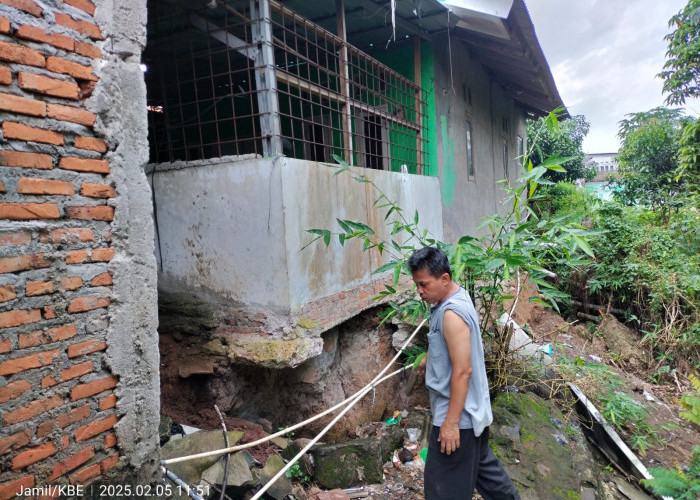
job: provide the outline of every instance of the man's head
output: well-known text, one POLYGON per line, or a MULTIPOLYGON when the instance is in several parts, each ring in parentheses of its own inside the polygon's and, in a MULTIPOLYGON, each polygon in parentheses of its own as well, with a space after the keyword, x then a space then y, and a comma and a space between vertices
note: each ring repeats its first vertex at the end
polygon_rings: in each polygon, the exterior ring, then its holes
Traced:
POLYGON ((448 258, 444 252, 438 248, 432 247, 425 247, 415 252, 408 260, 408 266, 411 272, 419 294, 423 300, 429 303, 436 303, 442 301, 448 296, 452 289, 452 283, 451 271, 448 258))

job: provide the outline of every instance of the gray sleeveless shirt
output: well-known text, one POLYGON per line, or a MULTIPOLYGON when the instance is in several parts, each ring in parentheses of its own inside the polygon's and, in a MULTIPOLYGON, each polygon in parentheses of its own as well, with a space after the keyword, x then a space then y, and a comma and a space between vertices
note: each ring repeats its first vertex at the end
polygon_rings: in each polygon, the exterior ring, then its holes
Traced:
POLYGON ((430 320, 429 345, 426 369, 426 386, 429 391, 434 426, 440 426, 444 423, 449 405, 452 365, 443 332, 443 321, 445 310, 452 310, 469 326, 470 336, 472 373, 470 378, 468 392, 459 424, 460 429, 472 428, 477 438, 493 420, 485 367, 483 345, 477 315, 471 299, 464 288, 460 287, 457 291, 444 300, 431 308, 430 320))

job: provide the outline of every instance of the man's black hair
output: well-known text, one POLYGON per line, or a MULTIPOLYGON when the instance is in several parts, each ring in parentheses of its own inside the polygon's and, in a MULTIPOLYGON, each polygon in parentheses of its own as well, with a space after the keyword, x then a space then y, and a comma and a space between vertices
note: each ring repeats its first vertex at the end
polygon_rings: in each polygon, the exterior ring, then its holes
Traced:
POLYGON ((412 273, 421 270, 426 269, 432 277, 437 279, 447 272, 451 280, 452 276, 449 261, 445 253, 441 249, 434 247, 425 247, 418 250, 412 254, 407 263, 409 268, 412 273))

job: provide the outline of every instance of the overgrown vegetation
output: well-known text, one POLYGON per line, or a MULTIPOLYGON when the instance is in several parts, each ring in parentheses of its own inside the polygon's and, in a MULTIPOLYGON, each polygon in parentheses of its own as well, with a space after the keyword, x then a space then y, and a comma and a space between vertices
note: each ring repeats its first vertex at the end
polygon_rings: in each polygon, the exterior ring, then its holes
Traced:
MULTIPOLYGON (((680 467, 675 469, 655 468, 648 469, 654 479, 642 481, 650 488, 658 495, 670 497, 677 500, 694 500, 700 497, 700 446, 694 446, 692 459, 686 470, 680 467)), ((680 403, 689 411, 680 412, 680 416, 687 419, 693 425, 700 425, 700 380, 691 375, 691 380, 695 391, 684 395, 680 403)))

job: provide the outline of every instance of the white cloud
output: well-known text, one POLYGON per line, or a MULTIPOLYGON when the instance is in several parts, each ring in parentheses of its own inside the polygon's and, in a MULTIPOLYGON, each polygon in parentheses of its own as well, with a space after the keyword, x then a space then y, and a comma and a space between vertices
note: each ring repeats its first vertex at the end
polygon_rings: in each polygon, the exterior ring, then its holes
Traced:
MULTIPOLYGON (((644 111, 663 104, 662 81, 656 77, 665 62, 666 43, 663 37, 669 32, 668 19, 685 5, 686 0, 638 0, 634 2, 627 0, 526 0, 541 46, 547 58, 560 94, 572 114, 584 114, 591 124, 591 130, 584 143, 584 150, 591 153, 616 151, 619 146, 617 139, 617 123, 629 113, 644 111)), ((700 102, 687 103, 686 110, 696 115, 700 102)))

